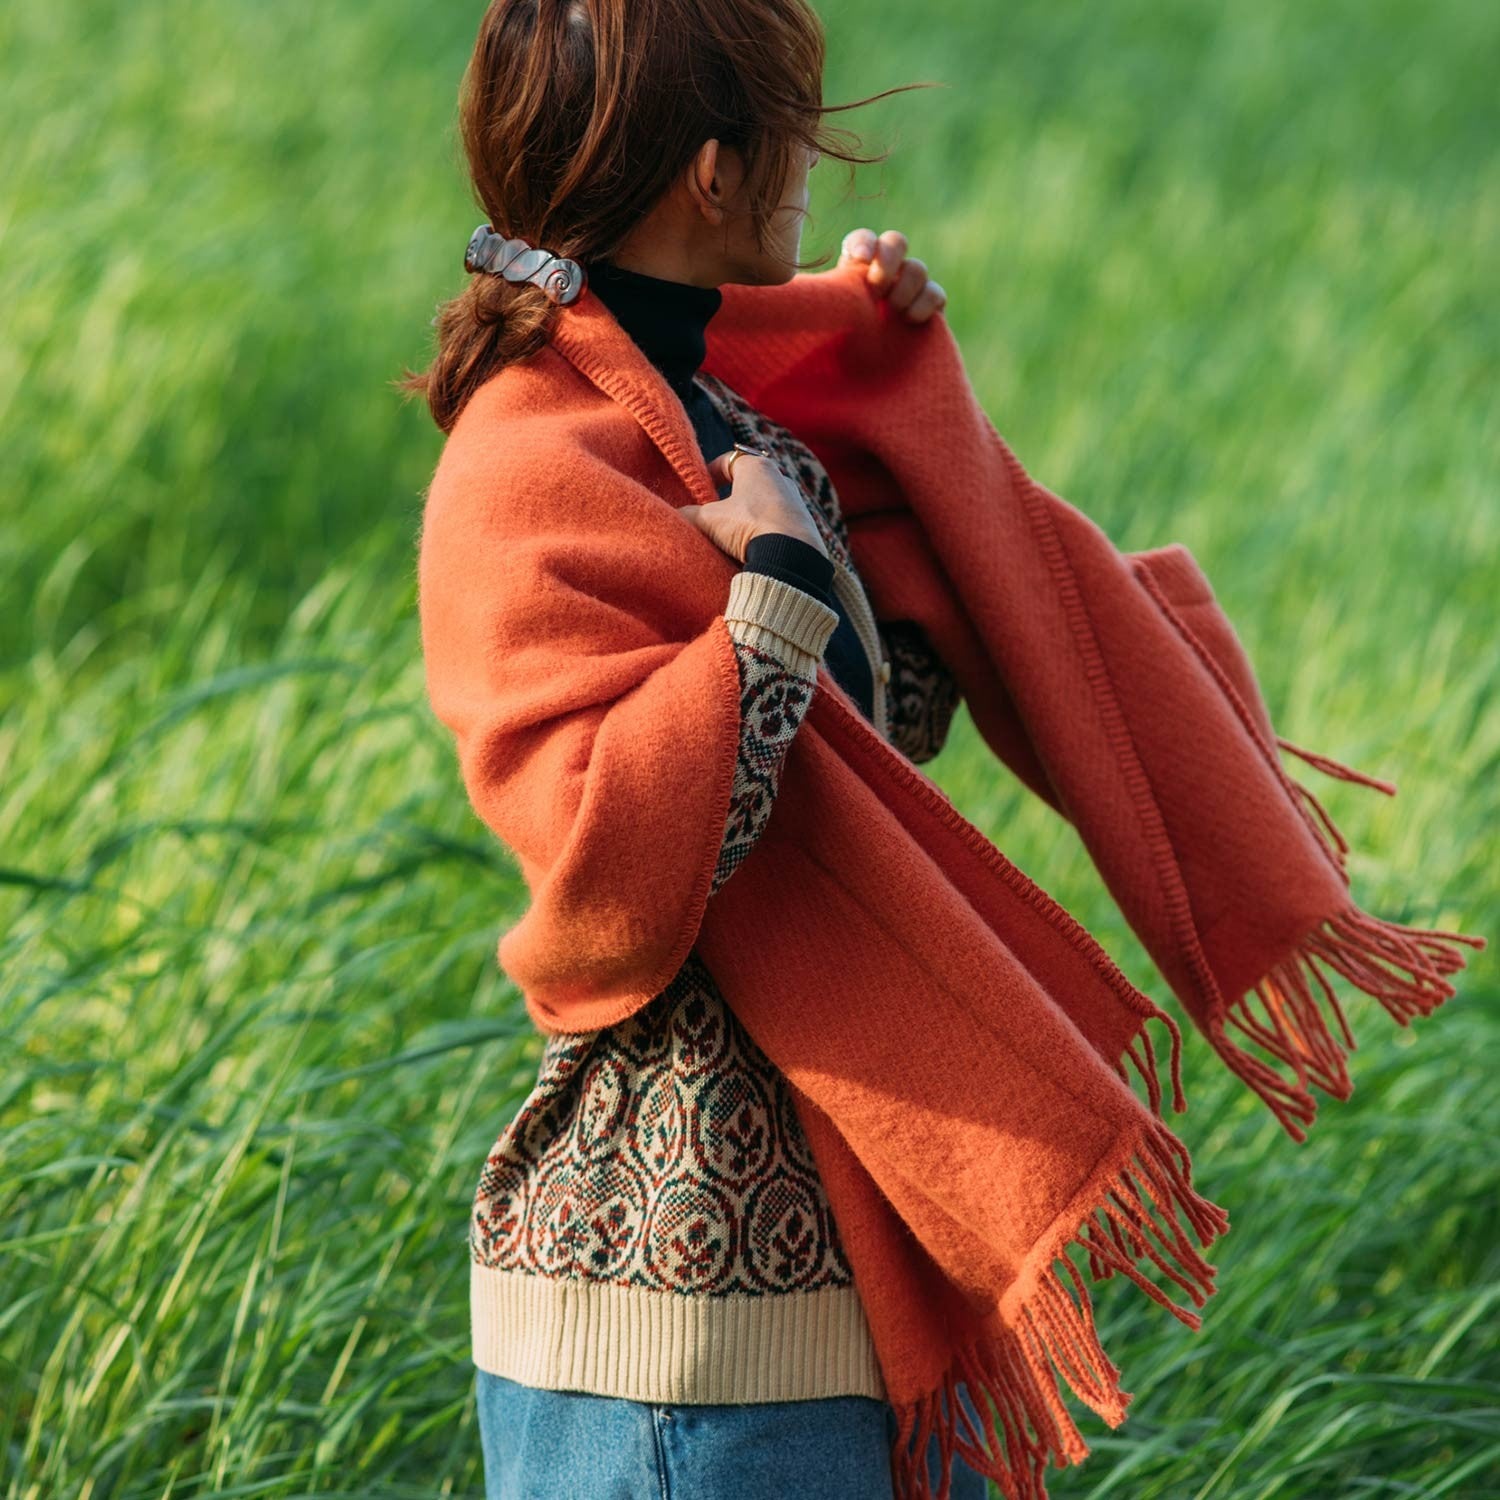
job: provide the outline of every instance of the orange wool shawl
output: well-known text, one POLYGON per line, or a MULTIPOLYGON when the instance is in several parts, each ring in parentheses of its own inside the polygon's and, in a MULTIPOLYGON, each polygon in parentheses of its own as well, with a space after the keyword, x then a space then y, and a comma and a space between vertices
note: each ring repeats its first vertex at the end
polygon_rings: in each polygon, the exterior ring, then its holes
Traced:
MULTIPOLYGON (((739 747, 740 683, 723 609, 737 564, 674 509, 717 499, 683 406, 596 296, 559 309, 550 343, 481 386, 450 433, 426 497, 417 571, 429 703, 453 734, 471 806, 516 858, 531 905, 499 940, 498 959, 542 1032, 585 1032, 619 1023, 661 992, 695 943, 747 1033, 788 1078, 853 1269, 899 1429, 892 1456, 898 1500, 930 1496, 924 1461, 930 1434, 939 1433, 945 1497, 953 1450, 1015 1500, 1045 1496, 1044 1471, 1087 1455, 1057 1380, 1114 1428, 1131 1400, 1099 1342, 1072 1247, 1083 1249, 1091 1279, 1125 1275, 1194 1330, 1202 1324, 1135 1264, 1149 1261, 1201 1307, 1216 1271, 1199 1252, 1229 1227, 1227 1213, 1194 1190, 1187 1150, 1165 1123, 1148 1020, 1167 1030, 1173 1110, 1183 1112, 1178 1029, 1074 918, 965 819, 938 785, 879 735, 825 668, 787 757, 771 819, 743 864, 709 900, 739 747), (965 1382, 985 1430, 953 1398, 965 1382)), ((1293 746, 1274 732, 1248 660, 1193 556, 1180 544, 1123 554, 1088 517, 1030 477, 980 407, 945 318, 911 324, 848 266, 769 287, 725 285, 704 366, 806 443, 829 470, 877 616, 917 621, 956 676, 975 727, 998 759, 1075 828, 1120 909, 1196 1027, 1299 1142, 1316 1111, 1311 1086, 1347 1099, 1349 1031, 1328 974, 1375 996, 1400 1025, 1442 1004, 1474 938, 1368 916, 1352 898, 1342 837, 1314 797, 1283 770, 1283 750, 1334 776, 1393 792, 1395 787, 1293 746)))

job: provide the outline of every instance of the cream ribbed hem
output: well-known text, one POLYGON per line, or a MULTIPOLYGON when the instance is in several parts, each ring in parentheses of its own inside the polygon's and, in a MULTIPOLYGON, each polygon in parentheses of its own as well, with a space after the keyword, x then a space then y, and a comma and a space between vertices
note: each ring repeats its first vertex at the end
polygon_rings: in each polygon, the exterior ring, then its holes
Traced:
POLYGON ((566 1278, 552 1278, 489 1267, 471 1259, 471 1323, 473 1362, 486 1371, 535 1387, 581 1391, 660 1403, 755 1403, 858 1394, 885 1400, 885 1388, 863 1307, 853 1284, 792 1293, 694 1295, 566 1278))
POLYGON ((813 679, 828 642, 838 623, 839 612, 808 592, 784 580, 750 569, 743 569, 732 577, 724 617, 733 638, 741 643, 766 649, 785 662, 789 670, 813 679))

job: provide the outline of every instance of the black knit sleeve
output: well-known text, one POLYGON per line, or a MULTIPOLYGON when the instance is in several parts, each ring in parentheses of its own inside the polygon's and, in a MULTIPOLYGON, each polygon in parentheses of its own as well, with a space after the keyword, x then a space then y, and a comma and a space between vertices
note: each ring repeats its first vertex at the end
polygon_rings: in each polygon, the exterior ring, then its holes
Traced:
POLYGON ((832 560, 816 546, 798 537, 778 532, 766 532, 753 537, 747 546, 744 566, 750 570, 764 573, 800 588, 836 610, 837 606, 832 590, 834 567, 832 560))

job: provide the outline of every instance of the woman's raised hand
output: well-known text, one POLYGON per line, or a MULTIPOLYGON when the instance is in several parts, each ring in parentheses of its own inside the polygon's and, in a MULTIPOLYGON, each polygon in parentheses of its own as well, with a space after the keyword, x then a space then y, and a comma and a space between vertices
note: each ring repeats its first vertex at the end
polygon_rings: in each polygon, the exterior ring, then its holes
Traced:
POLYGON ((867 281, 876 294, 888 298, 894 306, 904 312, 909 321, 924 322, 946 305, 946 294, 940 283, 930 279, 924 261, 907 256, 907 237, 898 230, 886 230, 878 236, 869 228, 859 228, 849 232, 843 239, 839 266, 858 262, 868 266, 867 281))
POLYGON ((716 486, 727 482, 733 485, 729 495, 708 505, 691 504, 678 507, 678 513, 690 520, 721 549, 743 564, 750 539, 764 531, 791 534, 814 545, 827 556, 826 548, 797 485, 771 457, 742 452, 736 459, 733 448, 710 459, 708 468, 716 486))

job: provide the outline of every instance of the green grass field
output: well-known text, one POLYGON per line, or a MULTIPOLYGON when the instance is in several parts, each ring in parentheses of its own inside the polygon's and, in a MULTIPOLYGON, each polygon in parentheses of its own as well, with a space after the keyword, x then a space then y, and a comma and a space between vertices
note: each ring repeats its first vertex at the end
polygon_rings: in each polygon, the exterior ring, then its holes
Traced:
MULTIPOLYGON (((425 706, 414 594, 415 534, 441 435, 389 382, 427 357, 435 306, 461 286, 463 246, 477 221, 453 133, 454 97, 481 6, 17 3, 0 8, 0 767, 0 1495, 16 1500, 483 1496, 467 1339, 467 1210, 484 1154, 534 1078, 539 1044, 492 953, 524 894, 503 850, 468 809, 449 742, 425 706)), ((1135 1403, 1115 1433, 1074 1402, 1093 1456, 1050 1481, 1053 1495, 1188 1500, 1427 1500, 1500 1495, 1500 1101, 1495 1084, 1500 788, 1500 433, 1499 8, 1480 0, 892 4, 827 3, 830 101, 921 78, 947 83, 837 118, 895 155, 854 182, 820 164, 806 250, 833 252, 849 227, 901 228, 949 293, 949 315, 986 408, 1034 476, 1093 515, 1122 548, 1188 543, 1238 625, 1282 734, 1400 785, 1394 800, 1292 763, 1350 837, 1355 893, 1375 915, 1489 935, 1447 1006, 1406 1031, 1347 985, 1356 1090, 1297 1147, 1193 1033, 1184 1054, 1189 1113, 1168 1118, 1194 1154, 1195 1182, 1233 1217, 1198 1336, 1119 1280, 1095 1291, 1103 1338, 1135 1403)), ((988 758, 965 715, 933 771, 967 814, 1091 928, 1153 997, 1172 1003, 1071 834, 988 758)))

